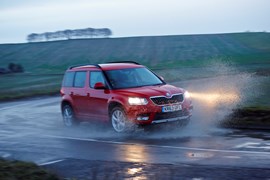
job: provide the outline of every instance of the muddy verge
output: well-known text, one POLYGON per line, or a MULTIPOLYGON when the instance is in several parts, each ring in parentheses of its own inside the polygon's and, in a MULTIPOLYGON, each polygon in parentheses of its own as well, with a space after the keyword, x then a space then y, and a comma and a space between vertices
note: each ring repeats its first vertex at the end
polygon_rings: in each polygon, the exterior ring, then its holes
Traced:
POLYGON ((55 175, 40 167, 33 163, 29 162, 24 162, 15 160, 11 161, 9 160, 5 160, 0 158, 0 179, 2 180, 6 179, 7 180, 52 180, 58 180, 59 178, 55 175))

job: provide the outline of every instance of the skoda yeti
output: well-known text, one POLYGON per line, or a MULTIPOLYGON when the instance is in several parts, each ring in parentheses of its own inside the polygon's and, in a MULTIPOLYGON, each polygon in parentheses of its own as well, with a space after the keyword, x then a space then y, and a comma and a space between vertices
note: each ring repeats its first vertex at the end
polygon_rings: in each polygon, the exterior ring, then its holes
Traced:
POLYGON ((176 121, 180 123, 187 122, 190 118, 193 106, 188 92, 184 89, 167 84, 164 80, 146 67, 135 62, 114 62, 104 64, 76 66, 70 67, 65 73, 60 92, 62 97, 61 107, 64 124, 67 126, 72 126, 77 124, 82 121, 100 121, 110 123, 113 129, 117 132, 123 132, 128 130, 131 125, 145 126, 153 124, 166 123, 176 121))

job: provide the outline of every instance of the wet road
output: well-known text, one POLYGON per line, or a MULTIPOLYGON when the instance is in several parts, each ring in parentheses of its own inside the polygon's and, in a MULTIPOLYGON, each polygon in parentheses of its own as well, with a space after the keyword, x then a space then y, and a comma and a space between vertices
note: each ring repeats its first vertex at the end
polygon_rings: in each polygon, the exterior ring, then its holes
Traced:
MULTIPOLYGON (((194 104, 195 108, 191 123, 186 127, 182 129, 174 128, 170 126, 163 126, 150 131, 145 131, 139 130, 131 134, 119 135, 104 125, 84 123, 75 128, 67 128, 63 126, 60 110, 60 97, 49 97, 45 98, 3 103, 0 104, 0 156, 6 158, 32 161, 40 165, 52 168, 63 176, 68 176, 85 178, 89 176, 93 178, 93 172, 89 171, 90 165, 97 167, 105 165, 118 172, 123 171, 129 171, 131 166, 135 172, 130 172, 128 178, 145 177, 138 172, 138 169, 144 169, 145 174, 149 173, 154 169, 152 175, 160 173, 158 171, 170 172, 174 169, 175 173, 167 175, 171 177, 198 178, 215 178, 219 177, 219 173, 223 172, 225 177, 235 177, 239 176, 239 172, 245 172, 242 178, 250 177, 265 178, 270 178, 270 133, 263 131, 251 131, 223 129, 218 126, 216 114, 223 115, 228 111, 223 107, 222 113, 218 111, 222 107, 215 108, 212 104, 207 108, 197 108, 202 106, 202 102, 195 99, 194 104), (176 169, 186 169, 185 173, 190 172, 189 174, 179 174, 176 169), (197 171, 204 174, 192 174, 191 171, 197 171), (231 175, 227 174, 232 171, 231 175)), ((169 177, 164 176, 153 176, 162 179, 169 177)), ((98 172, 104 172, 104 169, 100 168, 98 172)), ((126 178, 120 174, 117 178, 126 178)), ((146 178, 154 178, 148 174, 146 178)), ((95 176, 104 179, 104 176, 95 176)), ((117 173, 110 172, 111 175, 117 173)))

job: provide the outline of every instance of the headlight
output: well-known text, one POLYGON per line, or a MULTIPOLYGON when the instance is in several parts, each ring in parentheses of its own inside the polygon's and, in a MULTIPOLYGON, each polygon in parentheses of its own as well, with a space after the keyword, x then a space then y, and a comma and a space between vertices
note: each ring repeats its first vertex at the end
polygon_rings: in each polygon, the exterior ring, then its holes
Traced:
POLYGON ((185 91, 184 96, 184 98, 188 98, 186 99, 190 98, 190 93, 187 91, 185 91))
POLYGON ((132 105, 146 105, 148 102, 146 98, 133 97, 129 97, 128 100, 129 104, 132 105))

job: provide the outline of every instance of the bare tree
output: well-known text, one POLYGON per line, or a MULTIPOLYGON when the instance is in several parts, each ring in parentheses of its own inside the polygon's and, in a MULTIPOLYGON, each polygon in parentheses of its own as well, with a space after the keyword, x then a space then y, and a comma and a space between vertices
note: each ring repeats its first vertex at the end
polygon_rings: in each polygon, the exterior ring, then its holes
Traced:
POLYGON ((64 30, 63 32, 67 40, 68 38, 68 40, 71 39, 73 30, 64 30))
POLYGON ((27 37, 27 41, 30 42, 35 42, 36 38, 37 40, 38 34, 34 33, 31 34, 30 33, 27 37))

